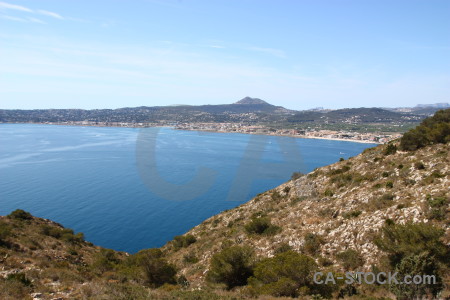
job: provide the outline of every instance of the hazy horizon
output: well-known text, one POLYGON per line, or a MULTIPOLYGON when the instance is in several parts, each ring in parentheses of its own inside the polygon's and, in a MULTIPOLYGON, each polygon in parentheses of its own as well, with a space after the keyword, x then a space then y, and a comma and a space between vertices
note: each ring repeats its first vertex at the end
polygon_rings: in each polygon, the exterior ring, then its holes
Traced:
MULTIPOLYGON (((190 104, 186 103, 162 105, 150 105, 128 106, 125 105, 116 107, 95 107, 91 108, 71 107, 63 107, 55 108, 51 107, 45 108, 6 108, 0 107, 0 109, 11 110, 32 110, 39 109, 43 110, 54 109, 77 109, 88 110, 117 109, 125 108, 144 107, 154 107, 158 106, 162 107, 191 106, 216 105, 227 105, 232 104, 244 98, 242 98, 235 101, 227 103, 217 103, 213 104, 209 103, 199 104, 190 104)), ((337 109, 358 108, 404 108, 402 107, 409 108, 415 107, 418 105, 428 105, 441 104, 443 103, 448 105, 448 102, 438 102, 436 103, 420 103, 412 104, 408 106, 373 106, 354 106, 350 107, 346 106, 332 108, 326 107, 322 107, 318 106, 301 109, 295 109, 287 107, 283 107, 285 108, 298 111, 315 109, 319 108, 337 110, 337 109)), ((277 106, 283 106, 273 103, 262 98, 254 97, 250 98, 257 98, 265 101, 269 104, 277 106)))
POLYGON ((71 108, 92 109, 149 106, 223 104, 233 103, 247 95, 260 98, 272 104, 298 110, 320 107, 333 109, 347 107, 405 107, 420 104, 450 102, 450 2, 442 0, 425 1, 288 1, 282 2, 253 0, 236 2, 225 1, 175 0, 104 1, 0 0, 0 77, 0 106, 4 109, 28 109, 71 108))

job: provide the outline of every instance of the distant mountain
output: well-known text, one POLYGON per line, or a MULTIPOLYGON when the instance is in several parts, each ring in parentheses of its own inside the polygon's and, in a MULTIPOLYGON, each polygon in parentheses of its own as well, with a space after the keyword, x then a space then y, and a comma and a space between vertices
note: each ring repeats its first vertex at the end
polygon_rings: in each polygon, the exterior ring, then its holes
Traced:
POLYGON ((130 108, 82 110, 84 109, 49 109, 27 110, 0 110, 0 122, 19 122, 77 122, 81 121, 98 122, 154 123, 193 122, 254 122, 267 115, 276 116, 290 114, 296 112, 280 106, 276 106, 256 98, 246 97, 241 100, 233 104, 213 105, 202 105, 196 106, 192 105, 160 106, 149 107, 143 106, 130 108))
POLYGON ((450 104, 448 103, 436 103, 434 104, 420 104, 416 105, 416 108, 424 108, 428 107, 439 108, 446 108, 450 107, 450 104))
POLYGON ((268 105, 273 106, 265 101, 258 98, 252 98, 247 96, 247 97, 244 98, 232 104, 249 105, 268 105))
POLYGON ((436 111, 450 107, 450 103, 436 103, 434 104, 419 104, 414 107, 405 107, 389 108, 385 108, 386 110, 403 113, 412 113, 422 115, 429 116, 433 115, 436 111))
POLYGON ((356 124, 361 123, 384 123, 407 122, 417 122, 424 118, 413 114, 408 114, 386 110, 379 108, 347 108, 345 109, 341 109, 325 112, 311 111, 313 110, 299 112, 288 118, 288 122, 304 122, 327 123, 327 124, 334 123, 352 123, 356 124))

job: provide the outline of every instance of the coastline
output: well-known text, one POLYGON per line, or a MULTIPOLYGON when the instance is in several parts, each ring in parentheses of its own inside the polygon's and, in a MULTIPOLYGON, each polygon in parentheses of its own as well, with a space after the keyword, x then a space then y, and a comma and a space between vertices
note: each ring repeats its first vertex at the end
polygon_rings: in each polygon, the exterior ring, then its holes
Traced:
POLYGON ((176 128, 172 127, 176 130, 191 131, 211 132, 216 133, 237 133, 241 134, 258 135, 272 136, 287 137, 297 138, 310 139, 315 139, 328 140, 337 141, 354 142, 368 144, 383 144, 385 143, 365 140, 349 139, 340 138, 324 137, 309 136, 303 135, 279 134, 272 134, 258 133, 246 132, 224 131, 211 130, 191 129, 176 128))
POLYGON ((49 123, 27 122, 16 123, 2 122, 0 124, 21 124, 44 125, 74 126, 83 127, 99 127, 122 128, 145 128, 156 127, 173 128, 174 130, 193 131, 209 132, 218 133, 233 133, 248 134, 257 135, 274 136, 287 137, 309 139, 313 139, 328 140, 337 141, 352 142, 368 144, 385 144, 381 142, 365 140, 355 139, 342 138, 324 137, 304 135, 280 134, 273 134, 257 132, 247 132, 225 131, 201 129, 196 129, 178 128, 174 126, 164 125, 160 124, 142 123, 117 123, 99 124, 67 123, 49 123))

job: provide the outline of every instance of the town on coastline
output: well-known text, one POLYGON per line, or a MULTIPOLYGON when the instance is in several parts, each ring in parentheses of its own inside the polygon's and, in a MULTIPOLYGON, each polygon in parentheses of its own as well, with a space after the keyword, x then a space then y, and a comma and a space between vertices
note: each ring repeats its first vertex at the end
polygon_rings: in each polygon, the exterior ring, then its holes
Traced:
POLYGON ((168 123, 164 122, 151 123, 147 122, 108 122, 86 121, 68 121, 64 122, 39 122, 38 124, 58 125, 79 126, 114 127, 136 128, 159 127, 171 127, 177 130, 204 131, 213 132, 231 133, 254 134, 295 137, 300 138, 325 139, 330 140, 340 140, 364 143, 372 143, 383 144, 401 137, 401 133, 364 133, 334 130, 322 130, 314 128, 309 128, 304 130, 292 129, 276 129, 261 125, 248 125, 240 123, 202 123, 198 122, 192 123, 176 123, 172 122, 168 123))

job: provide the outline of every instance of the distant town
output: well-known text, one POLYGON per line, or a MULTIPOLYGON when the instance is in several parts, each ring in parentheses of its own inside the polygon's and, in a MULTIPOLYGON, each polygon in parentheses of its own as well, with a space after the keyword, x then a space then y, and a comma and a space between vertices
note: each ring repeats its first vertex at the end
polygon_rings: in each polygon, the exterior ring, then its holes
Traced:
POLYGON ((0 109, 0 123, 24 123, 81 126, 118 127, 140 128, 165 126, 174 128, 178 130, 189 130, 285 136, 304 138, 343 140, 367 143, 386 143, 401 136, 403 132, 415 127, 424 119, 433 114, 438 110, 449 107, 449 103, 442 103, 396 108, 346 108, 333 110, 321 108, 300 111, 292 110, 270 104, 258 98, 246 97, 232 104, 191 106, 187 105, 173 106, 163 106, 110 109, 95 109, 91 110, 75 109, 8 110, 0 109))

